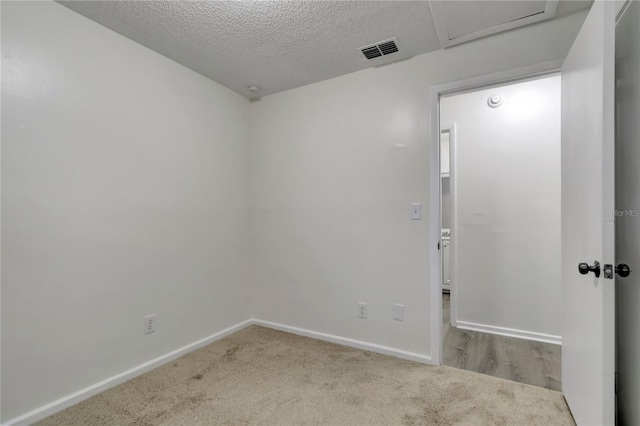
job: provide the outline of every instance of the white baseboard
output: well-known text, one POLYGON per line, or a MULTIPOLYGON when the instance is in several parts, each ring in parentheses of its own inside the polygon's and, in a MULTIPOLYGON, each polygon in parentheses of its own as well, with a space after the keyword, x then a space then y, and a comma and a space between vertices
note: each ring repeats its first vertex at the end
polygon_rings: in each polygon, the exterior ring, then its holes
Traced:
POLYGON ((495 334, 510 337, 518 338, 535 341, 560 345, 562 344, 562 340, 561 336, 547 334, 503 327, 494 326, 463 321, 458 320, 456 323, 456 327, 461 329, 481 332, 495 334))
POLYGON ((308 337, 341 345, 392 356, 425 364, 432 364, 432 359, 430 356, 389 347, 376 344, 319 332, 262 320, 254 319, 254 324, 257 325, 282 331, 302 336, 308 337))
POLYGON ((36 409, 3 423, 2 426, 26 425, 34 423, 90 397, 106 390, 171 361, 195 350, 210 344, 227 336, 253 324, 253 320, 249 319, 221 331, 139 365, 133 368, 108 378, 36 409))

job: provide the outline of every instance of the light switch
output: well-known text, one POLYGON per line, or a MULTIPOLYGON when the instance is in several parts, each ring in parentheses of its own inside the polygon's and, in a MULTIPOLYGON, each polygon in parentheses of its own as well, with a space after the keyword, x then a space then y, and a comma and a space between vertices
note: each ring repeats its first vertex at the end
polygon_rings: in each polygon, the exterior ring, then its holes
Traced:
POLYGON ((422 207, 421 203, 411 203, 410 219, 413 220, 421 220, 422 216, 421 211, 421 207, 422 207))

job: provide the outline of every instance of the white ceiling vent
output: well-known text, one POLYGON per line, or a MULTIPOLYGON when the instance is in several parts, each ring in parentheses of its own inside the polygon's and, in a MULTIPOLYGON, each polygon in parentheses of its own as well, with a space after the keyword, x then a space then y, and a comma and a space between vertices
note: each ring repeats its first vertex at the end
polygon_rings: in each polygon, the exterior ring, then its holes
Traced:
POLYGON ((382 41, 375 44, 366 46, 359 49, 365 57, 365 60, 369 60, 388 55, 399 51, 399 47, 397 39, 393 38, 388 40, 382 41))

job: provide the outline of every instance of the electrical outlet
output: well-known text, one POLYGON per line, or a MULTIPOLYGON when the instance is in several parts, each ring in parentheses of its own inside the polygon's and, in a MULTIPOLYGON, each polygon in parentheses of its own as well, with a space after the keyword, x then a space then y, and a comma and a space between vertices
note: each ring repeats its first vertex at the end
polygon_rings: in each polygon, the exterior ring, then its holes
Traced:
POLYGON ((367 303, 363 302, 358 302, 358 317, 361 318, 366 319, 367 317, 367 303))
POLYGON ((144 317, 144 335, 148 334, 153 333, 156 331, 156 316, 155 314, 151 314, 144 317))
POLYGON ((394 320, 403 321, 404 317, 404 305, 395 303, 392 308, 392 317, 394 320))

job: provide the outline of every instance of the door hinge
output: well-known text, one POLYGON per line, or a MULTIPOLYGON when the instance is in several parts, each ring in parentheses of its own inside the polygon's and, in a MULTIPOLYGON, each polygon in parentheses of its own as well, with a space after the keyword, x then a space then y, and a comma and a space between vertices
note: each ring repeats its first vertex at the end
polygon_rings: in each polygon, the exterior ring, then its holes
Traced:
POLYGON ((440 250, 441 246, 440 240, 439 242, 438 240, 437 246, 437 250, 440 250))
POLYGON ((614 381, 614 386, 615 394, 618 394, 619 392, 619 373, 617 372, 615 372, 614 381))

